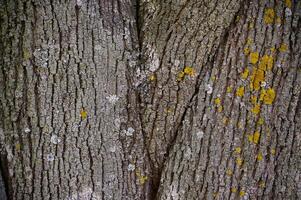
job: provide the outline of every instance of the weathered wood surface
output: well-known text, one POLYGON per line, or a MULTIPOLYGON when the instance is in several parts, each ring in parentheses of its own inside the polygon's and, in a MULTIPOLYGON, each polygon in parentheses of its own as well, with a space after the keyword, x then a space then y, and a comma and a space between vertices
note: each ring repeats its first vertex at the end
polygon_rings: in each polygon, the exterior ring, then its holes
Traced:
POLYGON ((301 134, 301 48, 301 2, 287 0, 283 1, 247 1, 235 0, 211 1, 187 0, 169 1, 146 0, 136 1, 124 0, 104 1, 88 0, 66 1, 44 0, 46 1, 0 0, 0 143, 2 152, 1 163, 9 199, 168 199, 172 200, 191 199, 301 199, 301 134))

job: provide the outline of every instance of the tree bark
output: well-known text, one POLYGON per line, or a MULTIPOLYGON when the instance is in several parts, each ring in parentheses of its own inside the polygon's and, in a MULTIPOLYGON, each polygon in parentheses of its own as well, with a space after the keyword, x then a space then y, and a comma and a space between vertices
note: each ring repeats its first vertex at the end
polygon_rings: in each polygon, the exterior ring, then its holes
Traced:
POLYGON ((133 0, 98 1, 92 0, 59 1, 53 0, 18 1, 2 0, 0 4, 0 63, 0 129, 1 169, 7 199, 160 199, 164 200, 203 199, 301 199, 301 193, 301 57, 301 1, 230 0, 216 1, 185 0, 181 1, 133 0))

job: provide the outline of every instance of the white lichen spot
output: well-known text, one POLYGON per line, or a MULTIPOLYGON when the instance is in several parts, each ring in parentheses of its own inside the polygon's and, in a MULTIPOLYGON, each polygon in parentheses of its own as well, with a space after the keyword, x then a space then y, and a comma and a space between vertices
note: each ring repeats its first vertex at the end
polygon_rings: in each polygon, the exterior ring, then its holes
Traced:
POLYGON ((53 136, 52 134, 50 141, 51 139, 51 143, 56 144, 60 143, 61 141, 61 140, 58 136, 54 134, 53 136))
POLYGON ((204 132, 203 131, 199 131, 197 132, 196 133, 197 139, 202 139, 204 135, 204 132))
POLYGON ((149 45, 147 45, 147 49, 149 50, 149 59, 151 62, 149 64, 149 70, 152 72, 156 71, 159 67, 160 64, 159 57, 155 51, 156 50, 149 45))
POLYGON ((109 151, 113 153, 116 152, 116 146, 113 146, 109 148, 109 151))
POLYGON ((208 94, 212 94, 213 89, 211 85, 209 84, 208 83, 205 87, 205 89, 207 93, 208 94))
POLYGON ((129 127, 126 132, 126 136, 132 136, 135 131, 132 127, 129 127))
POLYGON ((83 3, 82 0, 77 0, 76 3, 77 6, 82 6, 83 3))
POLYGON ((287 16, 291 16, 292 14, 292 12, 290 8, 286 8, 285 11, 285 15, 287 16))
POLYGON ((28 127, 24 129, 24 132, 27 133, 31 132, 31 131, 28 127))
POLYGON ((96 51, 100 51, 102 48, 102 46, 98 44, 99 45, 95 45, 95 49, 96 51))
POLYGON ((262 82, 261 83, 261 87, 266 87, 267 83, 264 81, 262 82))
POLYGON ((49 153, 49 155, 48 153, 46 157, 47 161, 51 162, 54 161, 54 157, 55 158, 53 154, 51 153, 49 153))
POLYGON ((128 171, 134 171, 135 169, 135 165, 131 164, 129 164, 128 167, 128 171))
POLYGON ((180 61, 179 60, 175 60, 174 63, 174 65, 178 67, 180 65, 180 61))
POLYGON ((119 97, 115 95, 111 95, 107 97, 106 98, 110 103, 114 105, 119 99, 119 97))

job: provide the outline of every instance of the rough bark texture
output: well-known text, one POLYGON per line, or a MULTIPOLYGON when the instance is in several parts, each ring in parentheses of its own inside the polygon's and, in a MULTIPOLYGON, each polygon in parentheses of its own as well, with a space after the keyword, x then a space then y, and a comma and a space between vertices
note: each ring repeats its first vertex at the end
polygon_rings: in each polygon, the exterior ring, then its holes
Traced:
POLYGON ((0 0, 0 123, 1 169, 8 199, 160 199, 164 200, 201 199, 301 199, 301 194, 301 36, 301 2, 287 0, 283 1, 248 1, 150 0, 133 1, 129 0, 25 1, 0 0))

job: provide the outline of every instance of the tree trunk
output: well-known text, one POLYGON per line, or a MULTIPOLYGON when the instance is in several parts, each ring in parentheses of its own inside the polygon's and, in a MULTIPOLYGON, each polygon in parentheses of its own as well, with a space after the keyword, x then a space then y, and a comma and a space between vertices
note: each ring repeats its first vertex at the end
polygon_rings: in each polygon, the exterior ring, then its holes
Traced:
POLYGON ((210 1, 187 0, 183 1, 133 0, 98 1, 92 0, 55 1, 0 0, 0 63, 0 123, 1 169, 7 199, 153 199, 171 200, 194 199, 297 199, 301 198, 301 55, 301 2, 288 0, 282 1, 210 1))

